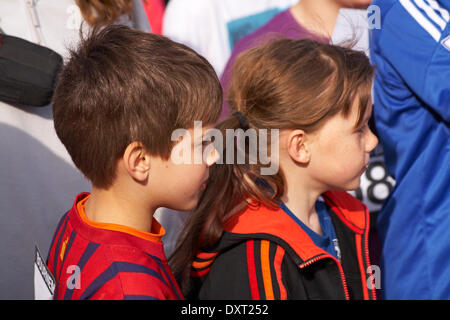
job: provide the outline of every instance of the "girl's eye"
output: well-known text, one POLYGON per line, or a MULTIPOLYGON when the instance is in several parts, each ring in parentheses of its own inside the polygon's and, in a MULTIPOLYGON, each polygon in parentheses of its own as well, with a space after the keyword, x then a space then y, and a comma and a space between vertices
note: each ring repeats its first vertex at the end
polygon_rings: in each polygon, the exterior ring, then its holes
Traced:
POLYGON ((365 124, 365 125, 358 129, 357 132, 361 133, 365 132, 366 128, 367 130, 368 124, 365 124))

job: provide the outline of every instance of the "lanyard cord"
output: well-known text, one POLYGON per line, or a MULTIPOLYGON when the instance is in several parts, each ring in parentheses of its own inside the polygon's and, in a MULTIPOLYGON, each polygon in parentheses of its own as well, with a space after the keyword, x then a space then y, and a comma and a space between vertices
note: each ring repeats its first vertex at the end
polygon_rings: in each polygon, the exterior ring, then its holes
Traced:
POLYGON ((28 19, 31 25, 31 29, 33 40, 36 43, 40 45, 44 45, 44 40, 43 38, 41 26, 39 21, 38 14, 36 8, 36 4, 38 0, 22 0, 26 9, 28 15, 28 19))

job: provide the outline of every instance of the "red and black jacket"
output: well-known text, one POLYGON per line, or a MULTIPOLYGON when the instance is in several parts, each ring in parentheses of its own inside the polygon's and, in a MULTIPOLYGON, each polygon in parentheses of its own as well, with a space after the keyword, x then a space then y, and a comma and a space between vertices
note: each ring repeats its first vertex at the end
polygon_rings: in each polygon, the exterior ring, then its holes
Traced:
POLYGON ((327 205, 339 242, 341 253, 340 261, 322 249, 316 246, 304 230, 280 208, 273 209, 263 205, 249 206, 241 212, 236 214, 227 222, 224 234, 213 249, 199 252, 192 265, 191 274, 191 291, 187 294, 187 298, 202 299, 260 300, 279 299, 376 299, 376 293, 373 284, 368 289, 367 280, 370 276, 368 269, 370 265, 368 245, 369 233, 369 213, 364 204, 344 191, 329 191, 322 195, 327 205))

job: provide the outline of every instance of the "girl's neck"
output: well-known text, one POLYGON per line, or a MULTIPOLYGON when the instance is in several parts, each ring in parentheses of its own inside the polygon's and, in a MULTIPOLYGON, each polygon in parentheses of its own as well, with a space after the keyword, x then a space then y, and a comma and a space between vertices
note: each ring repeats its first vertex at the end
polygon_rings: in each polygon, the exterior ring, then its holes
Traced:
POLYGON ((290 177, 286 177, 287 180, 285 184, 285 192, 281 199, 295 216, 313 231, 321 235, 322 233, 321 227, 315 207, 315 203, 322 192, 309 188, 303 183, 298 183, 299 179, 291 180, 290 177))
POLYGON ((331 38, 335 27, 339 11, 341 7, 337 4, 335 0, 302 0, 290 9, 291 13, 298 23, 310 31, 314 33, 327 38, 331 38))

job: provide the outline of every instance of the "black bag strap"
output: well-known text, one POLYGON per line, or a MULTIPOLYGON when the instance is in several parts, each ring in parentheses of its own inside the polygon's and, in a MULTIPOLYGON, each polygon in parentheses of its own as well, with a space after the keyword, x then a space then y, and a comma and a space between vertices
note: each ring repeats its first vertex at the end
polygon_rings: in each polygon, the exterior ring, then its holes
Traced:
POLYGON ((56 83, 57 76, 62 65, 62 57, 54 51, 48 48, 41 46, 20 38, 11 36, 4 34, 0 34, 0 100, 9 103, 14 104, 36 106, 44 106, 50 103, 56 83))

